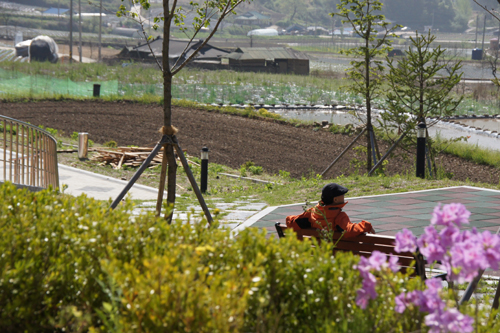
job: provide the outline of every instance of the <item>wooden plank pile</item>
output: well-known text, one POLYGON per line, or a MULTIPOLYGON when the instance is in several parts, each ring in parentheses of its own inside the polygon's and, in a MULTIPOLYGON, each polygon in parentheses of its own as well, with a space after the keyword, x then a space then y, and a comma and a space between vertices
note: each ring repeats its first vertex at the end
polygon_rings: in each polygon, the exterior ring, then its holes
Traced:
MULTIPOLYGON (((111 165, 115 169, 120 169, 124 166, 135 167, 139 167, 147 158, 153 149, 154 148, 142 147, 120 147, 116 148, 94 148, 96 153, 89 159, 100 162, 99 165, 111 165)), ((149 166, 151 168, 161 164, 163 155, 163 146, 160 151, 151 162, 149 166)))

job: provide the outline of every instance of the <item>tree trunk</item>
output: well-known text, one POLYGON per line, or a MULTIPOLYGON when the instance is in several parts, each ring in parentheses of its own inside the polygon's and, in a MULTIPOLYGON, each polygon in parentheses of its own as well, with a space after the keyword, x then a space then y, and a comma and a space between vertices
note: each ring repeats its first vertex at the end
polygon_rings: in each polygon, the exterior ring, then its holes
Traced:
MULTIPOLYGON (((164 26, 164 33, 162 55, 163 76, 164 82, 164 124, 165 128, 170 128, 172 125, 172 114, 171 109, 172 105, 171 103, 172 95, 171 91, 172 87, 172 74, 169 62, 169 54, 170 26, 168 18, 170 14, 169 1, 163 1, 163 5, 165 21, 164 26)), ((173 215, 173 207, 175 203, 176 181, 176 174, 177 166, 173 147, 169 144, 166 148, 165 153, 167 156, 168 163, 167 180, 167 203, 172 209, 170 214, 166 214, 165 217, 170 223, 173 215)))
MULTIPOLYGON (((370 63, 371 61, 369 53, 369 39, 371 32, 371 22, 369 22, 367 26, 367 30, 365 33, 365 45, 366 49, 365 54, 365 87, 366 91, 365 96, 366 101, 367 123, 367 173, 372 169, 372 159, 371 134, 372 129, 371 112, 371 105, 370 82, 370 63)), ((369 13, 369 3, 367 11, 369 13)))
POLYGON ((291 16, 290 21, 292 23, 297 11, 297 5, 294 5, 294 10, 291 16))

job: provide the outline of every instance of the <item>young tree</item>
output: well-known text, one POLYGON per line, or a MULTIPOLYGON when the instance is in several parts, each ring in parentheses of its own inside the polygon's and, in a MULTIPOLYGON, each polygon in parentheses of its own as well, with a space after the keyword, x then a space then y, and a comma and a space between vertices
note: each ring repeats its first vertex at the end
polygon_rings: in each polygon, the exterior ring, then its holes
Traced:
POLYGON ((372 142, 371 137, 373 136, 372 119, 371 113, 372 109, 372 101, 382 93, 382 74, 385 68, 382 59, 377 59, 377 57, 385 56, 391 48, 391 41, 388 37, 396 37, 392 32, 400 26, 395 25, 391 27, 389 23, 385 21, 384 15, 380 14, 382 7, 382 3, 377 0, 341 0, 337 8, 340 12, 329 14, 332 16, 338 16, 342 18, 342 23, 349 23, 353 28, 354 33, 363 39, 363 45, 352 48, 343 53, 353 56, 357 59, 350 62, 351 66, 347 73, 352 80, 352 84, 347 88, 352 92, 363 96, 365 100, 366 114, 367 142, 367 171, 370 171, 372 167, 372 142))
MULTIPOLYGON (((416 127, 419 122, 424 122, 428 128, 432 126, 437 122, 427 122, 427 118, 439 118, 452 116, 462 100, 463 96, 456 98, 449 94, 459 82, 463 74, 459 73, 461 66, 460 60, 452 65, 442 61, 445 51, 439 46, 431 49, 431 43, 436 39, 430 32, 426 35, 418 35, 410 38, 411 44, 406 52, 406 56, 397 62, 388 58, 389 72, 387 76, 387 82, 390 88, 387 97, 387 104, 386 111, 382 115, 383 124, 386 129, 394 130, 396 127, 399 132, 407 133, 406 143, 414 147, 416 135, 416 127), (448 71, 448 76, 444 77, 439 74, 443 70, 448 71)), ((432 152, 432 142, 427 134, 428 150, 432 152)))
MULTIPOLYGON (((493 77, 492 82, 497 86, 497 92, 500 88, 500 79, 497 75, 497 70, 499 63, 499 49, 493 51, 490 55, 485 57, 492 72, 493 77)), ((476 0, 472 0, 480 7, 487 12, 494 18, 500 22, 500 12, 494 8, 494 5, 498 5, 496 7, 500 7, 500 0, 482 0, 481 3, 476 0)))
MULTIPOLYGON (((234 13, 235 8, 243 2, 248 2, 252 0, 206 0, 200 3, 191 1, 189 10, 181 7, 178 0, 163 0, 163 15, 159 17, 154 17, 153 29, 157 30, 163 26, 163 45, 161 62, 150 48, 163 75, 164 85, 163 125, 161 132, 165 135, 175 137, 177 130, 172 124, 172 78, 191 61, 213 36, 225 18, 234 13), (191 34, 190 44, 204 27, 210 27, 211 31, 209 35, 190 56, 183 60, 188 48, 187 46, 176 62, 172 66, 169 62, 169 50, 170 34, 172 25, 178 26, 181 30, 191 34), (192 26, 188 32, 183 20, 188 12, 196 13, 192 26)), ((164 157, 162 165, 162 179, 160 185, 157 212, 161 209, 161 201, 163 193, 164 176, 167 172, 167 204, 173 206, 175 202, 177 164, 174 154, 174 147, 168 143, 164 148, 164 157), (168 172, 164 169, 168 166, 168 172)), ((127 9, 122 3, 116 15, 131 17, 141 25, 143 34, 149 44, 153 36, 147 36, 144 26, 152 23, 142 16, 138 8, 147 11, 150 7, 149 0, 129 0, 131 9, 127 9)), ((166 218, 171 219, 173 212, 166 218)))

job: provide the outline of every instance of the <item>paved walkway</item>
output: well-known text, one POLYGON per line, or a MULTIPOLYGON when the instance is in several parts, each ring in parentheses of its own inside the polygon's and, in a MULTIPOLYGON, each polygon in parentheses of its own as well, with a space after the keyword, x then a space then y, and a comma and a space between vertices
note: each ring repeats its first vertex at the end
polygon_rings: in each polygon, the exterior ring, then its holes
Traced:
MULTIPOLYGON (((88 196, 100 200, 115 199, 129 182, 60 164, 59 169, 60 186, 67 185, 66 193, 71 195, 78 196, 84 193, 88 196)), ((258 202, 258 200, 251 197, 243 197, 238 201, 227 203, 221 201, 222 199, 213 198, 209 200, 221 211, 220 218, 221 224, 233 229, 243 224, 247 219, 261 211, 267 204, 258 202)), ((143 202, 134 210, 134 214, 139 214, 143 211, 155 211, 158 192, 157 188, 135 184, 128 193, 132 199, 142 200, 143 202)), ((176 211, 174 215, 175 219, 179 218, 187 221, 188 214, 193 208, 195 212, 201 212, 201 207, 197 205, 192 207, 188 207, 187 211, 176 211)), ((166 197, 166 191, 163 196, 166 197)))
MULTIPOLYGON (((64 193, 76 196, 78 196, 84 193, 88 196, 100 200, 107 200, 110 198, 115 199, 125 187, 129 181, 120 180, 112 177, 102 175, 64 165, 59 164, 59 177, 60 187, 64 184, 68 186, 64 193)), ((158 193, 157 189, 143 185, 135 184, 128 193, 130 194, 132 199, 147 200, 156 200, 158 193)))
MULTIPOLYGON (((352 198, 346 198, 348 203, 343 210, 349 215, 352 222, 358 222, 364 220, 371 222, 378 234, 387 235, 394 235, 405 227, 410 230, 417 236, 422 234, 425 227, 429 225, 432 212, 435 206, 439 203, 445 204, 450 203, 463 203, 471 213, 470 225, 462 227, 468 229, 475 227, 479 230, 488 230, 495 233, 500 227, 500 191, 466 186, 400 193, 352 198)), ((304 211, 302 203, 268 208, 244 223, 238 230, 247 227, 256 227, 263 228, 273 235, 277 232, 274 227, 275 222, 285 222, 285 216, 299 214, 304 211)))

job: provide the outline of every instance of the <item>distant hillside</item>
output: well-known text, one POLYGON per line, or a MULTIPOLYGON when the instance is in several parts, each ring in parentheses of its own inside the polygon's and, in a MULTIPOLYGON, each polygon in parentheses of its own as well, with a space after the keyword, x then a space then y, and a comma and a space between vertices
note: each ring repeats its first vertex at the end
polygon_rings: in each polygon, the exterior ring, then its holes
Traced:
MULTIPOLYGON (((466 30, 468 22, 472 17, 472 10, 479 10, 478 6, 473 4, 472 0, 414 0, 410 1, 396 0, 383 0, 384 5, 383 12, 389 20, 402 25, 421 30, 425 26, 430 26, 441 31, 462 32, 466 30)), ((340 19, 331 17, 329 13, 337 11, 336 7, 340 0, 253 0, 252 2, 242 4, 237 10, 238 14, 253 10, 271 17, 271 23, 284 27, 297 23, 307 26, 320 25, 330 30, 333 25, 340 26, 340 19)), ((42 7, 54 7, 69 8, 69 0, 12 0, 9 2, 42 7)), ((128 1, 114 0, 103 0, 104 7, 110 12, 115 12, 122 3, 128 5, 128 1)), ((80 0, 84 11, 94 11, 98 9, 99 0, 80 0)), ((490 6, 498 5, 497 0, 481 0, 480 2, 490 6)), ((180 0, 179 4, 185 8, 189 8, 189 0, 180 0)), ((153 2, 152 7, 160 7, 162 3, 153 2)), ((74 8, 78 6, 78 0, 73 0, 74 8)))

